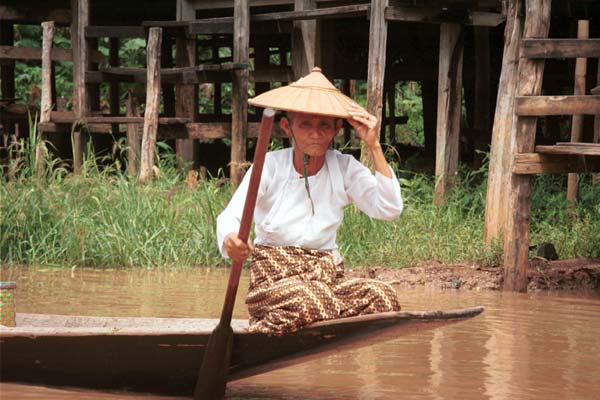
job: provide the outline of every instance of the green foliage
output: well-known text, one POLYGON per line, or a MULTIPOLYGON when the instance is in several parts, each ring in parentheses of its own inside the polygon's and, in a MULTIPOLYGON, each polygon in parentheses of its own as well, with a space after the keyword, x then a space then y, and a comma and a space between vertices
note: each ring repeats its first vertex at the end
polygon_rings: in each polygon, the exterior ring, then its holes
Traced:
MULTIPOLYGON (((0 198, 11 200, 0 202, 0 262, 8 264, 42 264, 46 265, 111 267, 132 266, 154 267, 167 266, 220 266, 225 264, 216 247, 215 218, 226 205, 231 195, 227 185, 222 185, 222 177, 200 182, 193 189, 186 185, 184 175, 177 169, 175 156, 171 148, 160 142, 156 157, 161 176, 142 187, 123 172, 126 168, 115 159, 95 157, 92 148, 88 149, 82 171, 77 174, 70 173, 68 163, 46 159, 41 175, 35 169, 36 139, 34 122, 29 140, 20 142, 16 158, 3 168, 9 172, 0 183, 0 198)), ((350 206, 345 211, 345 220, 338 233, 338 242, 349 266, 384 265, 402 267, 430 260, 448 263, 467 262, 490 266, 501 265, 502 249, 499 243, 489 247, 482 241, 487 169, 474 171, 461 170, 456 187, 443 207, 433 206, 434 184, 432 177, 398 170, 406 209, 401 217, 393 222, 375 221, 350 206)), ((533 194, 532 243, 550 241, 555 244, 561 257, 600 257, 600 187, 592 186, 587 175, 582 179, 576 220, 571 217, 566 207, 564 178, 541 176, 536 182, 533 194)), ((121 142, 119 152, 126 153, 127 149, 121 142)))

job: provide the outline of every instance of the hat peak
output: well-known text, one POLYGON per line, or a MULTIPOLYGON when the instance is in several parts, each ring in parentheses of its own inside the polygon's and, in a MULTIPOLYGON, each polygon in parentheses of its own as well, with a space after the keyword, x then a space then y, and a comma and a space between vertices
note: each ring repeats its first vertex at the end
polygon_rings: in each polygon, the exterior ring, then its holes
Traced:
POLYGON ((312 72, 322 72, 322 69, 319 67, 313 67, 311 71, 312 72))

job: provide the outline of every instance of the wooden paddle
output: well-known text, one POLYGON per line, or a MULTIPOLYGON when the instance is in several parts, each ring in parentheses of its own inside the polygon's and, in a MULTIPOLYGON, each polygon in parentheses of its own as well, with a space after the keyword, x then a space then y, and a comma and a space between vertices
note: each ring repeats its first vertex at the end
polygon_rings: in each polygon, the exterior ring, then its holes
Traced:
MULTIPOLYGON (((232 315, 243 262, 233 262, 231 269, 223 309, 218 325, 212 332, 206 347, 194 393, 194 400, 205 400, 222 399, 225 393, 226 382, 231 356, 233 333, 231 326, 232 315)), ((273 123, 275 112, 267 107, 263 112, 259 134, 255 152, 251 175, 238 234, 238 238, 244 243, 248 241, 260 180, 273 123)))

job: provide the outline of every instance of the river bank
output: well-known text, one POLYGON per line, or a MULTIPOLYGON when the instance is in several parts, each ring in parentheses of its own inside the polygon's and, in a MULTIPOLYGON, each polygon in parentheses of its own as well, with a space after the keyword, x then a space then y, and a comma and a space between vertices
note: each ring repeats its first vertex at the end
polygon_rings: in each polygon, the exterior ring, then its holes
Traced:
MULTIPOLYGON (((372 267, 363 269, 351 269, 347 271, 350 276, 375 278, 400 287, 413 287, 424 286, 438 289, 471 290, 479 291, 484 290, 502 290, 503 278, 503 269, 499 267, 486 267, 476 263, 467 263, 447 264, 436 261, 429 261, 405 268, 372 267)), ((535 258, 530 261, 528 273, 528 292, 548 291, 568 291, 586 294, 595 293, 600 294, 600 258, 578 258, 549 261, 539 258, 535 258)))

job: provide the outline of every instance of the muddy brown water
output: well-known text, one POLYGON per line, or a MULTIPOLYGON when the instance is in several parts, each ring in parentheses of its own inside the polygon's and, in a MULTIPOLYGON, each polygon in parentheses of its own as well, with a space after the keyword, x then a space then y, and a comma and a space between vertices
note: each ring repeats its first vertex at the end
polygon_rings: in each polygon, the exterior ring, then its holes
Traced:
MULTIPOLYGON (((405 311, 457 308, 484 305, 487 311, 476 318, 453 325, 347 351, 313 361, 230 383, 227 392, 227 399, 475 399, 600 399, 600 295, 581 296, 551 293, 531 295, 494 292, 446 291, 423 288, 400 288, 396 290, 405 311)), ((142 317, 219 317, 229 271, 209 269, 181 270, 115 270, 24 268, 2 268, 2 281, 13 280, 17 282, 17 308, 19 312, 142 317)), ((166 397, 125 393, 112 393, 66 388, 51 388, 2 382, 0 386, 0 399, 161 399, 166 397)), ((243 301, 249 277, 244 273, 233 318, 247 318, 243 301)))

